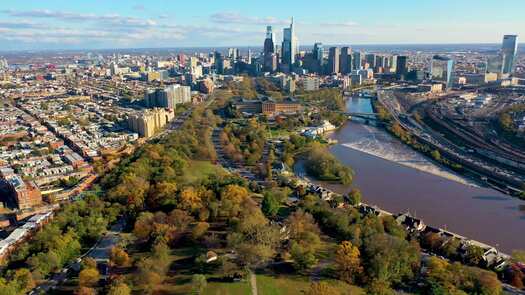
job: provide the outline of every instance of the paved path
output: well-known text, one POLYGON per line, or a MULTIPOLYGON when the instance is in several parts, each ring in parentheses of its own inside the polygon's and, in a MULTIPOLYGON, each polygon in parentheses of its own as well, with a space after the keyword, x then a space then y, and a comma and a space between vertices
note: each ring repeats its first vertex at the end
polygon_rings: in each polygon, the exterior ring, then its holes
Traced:
POLYGON ((250 283, 252 295, 257 295, 258 293, 257 291, 256 276, 253 272, 250 271, 249 273, 250 279, 250 283))

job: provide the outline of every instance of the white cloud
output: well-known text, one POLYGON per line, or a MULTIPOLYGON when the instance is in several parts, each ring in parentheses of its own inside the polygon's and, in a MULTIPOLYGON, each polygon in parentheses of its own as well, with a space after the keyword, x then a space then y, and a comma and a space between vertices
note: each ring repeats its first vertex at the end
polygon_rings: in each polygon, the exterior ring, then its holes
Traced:
POLYGON ((218 12, 210 16, 210 20, 215 23, 234 24, 260 25, 283 25, 291 23, 289 20, 285 20, 272 17, 265 17, 261 18, 259 17, 245 16, 240 14, 236 12, 218 12))

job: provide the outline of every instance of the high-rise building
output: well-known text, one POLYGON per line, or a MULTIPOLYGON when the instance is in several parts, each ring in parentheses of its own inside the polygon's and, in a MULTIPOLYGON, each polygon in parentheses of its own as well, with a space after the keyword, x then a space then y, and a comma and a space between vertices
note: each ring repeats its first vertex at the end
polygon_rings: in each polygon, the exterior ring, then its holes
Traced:
POLYGON ((362 66, 362 56, 361 52, 356 51, 352 53, 352 70, 360 70, 362 66))
POLYGON ((272 26, 267 26, 266 37, 264 43, 264 51, 263 51, 265 55, 268 54, 275 53, 275 45, 273 31, 272 26))
POLYGON ((365 57, 365 61, 367 65, 368 63, 368 68, 374 68, 376 63, 376 55, 374 54, 366 54, 365 57))
POLYGON ((329 47, 328 66, 328 70, 329 74, 335 74, 339 73, 339 64, 340 52, 340 48, 336 47, 331 47, 330 49, 329 47))
POLYGON ((273 31, 271 26, 267 26, 267 28, 266 37, 264 42, 263 57, 263 67, 264 71, 269 72, 274 72, 277 68, 277 56, 275 53, 275 45, 273 31))
POLYGON ((148 110, 141 113, 128 116, 128 127, 133 131, 138 133, 141 137, 145 137, 147 138, 153 136, 159 129, 163 127, 174 118, 174 111, 160 108, 156 108, 148 110))
POLYGON ((215 52, 214 55, 214 60, 215 70, 217 74, 224 74, 224 67, 225 69, 224 63, 224 59, 221 53, 219 52, 215 52))
POLYGON ((342 47, 341 51, 340 60, 340 72, 345 75, 351 73, 352 69, 352 63, 351 48, 349 47, 342 47))
POLYGON ((408 72, 407 59, 408 59, 407 56, 397 56, 396 59, 396 70, 395 70, 397 78, 400 79, 405 79, 406 76, 408 72))
POLYGON ((175 85, 171 85, 163 89, 148 90, 145 94, 144 99, 147 107, 160 107, 164 108, 175 109, 177 104, 187 103, 191 102, 191 90, 189 86, 182 86, 177 84, 175 85))
POLYGON ((500 54, 496 55, 487 57, 486 64, 486 73, 493 73, 498 74, 502 73, 503 69, 503 56, 500 54))
POLYGON ((295 61, 295 57, 298 51, 298 42, 295 31, 294 21, 292 17, 290 28, 284 28, 283 31, 282 54, 282 63, 287 65, 291 68, 295 61))
POLYGON ((441 82, 445 84, 447 89, 451 86, 454 67, 454 62, 451 58, 436 55, 432 58, 431 69, 431 79, 434 81, 441 82))
POLYGON ((386 67, 385 60, 385 56, 377 55, 376 58, 374 68, 376 72, 383 72, 384 68, 386 67))
POLYGON ((513 72, 514 70, 516 56, 518 43, 517 38, 519 37, 516 35, 505 35, 503 38, 502 48, 501 53, 502 53, 503 61, 502 73, 509 74, 513 72))

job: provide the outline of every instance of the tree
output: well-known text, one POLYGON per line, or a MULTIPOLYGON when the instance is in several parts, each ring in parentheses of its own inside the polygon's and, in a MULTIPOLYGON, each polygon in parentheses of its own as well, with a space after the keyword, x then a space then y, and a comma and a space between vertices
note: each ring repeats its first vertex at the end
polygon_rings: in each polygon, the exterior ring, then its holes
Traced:
POLYGON ((355 282, 357 278, 361 276, 363 272, 363 268, 361 265, 360 256, 360 252, 358 248, 354 246, 348 241, 343 241, 338 247, 336 253, 335 262, 338 270, 339 278, 344 281, 351 284, 355 282))
POLYGON ((265 193, 264 196, 262 203, 262 210, 265 215, 270 217, 274 217, 278 212, 280 205, 279 203, 271 193, 265 193))
POLYGON ((79 273, 79 285, 82 287, 91 287, 96 286, 100 278, 100 276, 99 271, 95 268, 86 268, 79 273))
POLYGON ((317 264, 318 261, 313 252, 308 247, 304 247, 293 240, 290 252, 291 257, 294 261, 294 266, 297 270, 302 271, 310 268, 317 264))
POLYGON ((205 276, 201 274, 196 274, 192 276, 192 283, 191 281, 192 287, 192 293, 195 294, 202 294, 206 288, 207 284, 207 280, 205 276))
POLYGON ((440 250, 442 243, 443 245, 443 240, 438 233, 429 232, 422 237, 422 247, 427 249, 435 253, 436 253, 440 250))
POLYGON ((383 295, 394 295, 395 293, 390 287, 389 283, 387 281, 374 279, 376 280, 371 281, 368 285, 366 289, 366 294, 383 295))
POLYGON ((111 248, 110 258, 110 262, 114 265, 118 266, 119 267, 125 267, 129 265, 130 264, 130 260, 129 256, 126 251, 122 248, 117 246, 115 246, 111 248))
POLYGON ((178 209, 173 209, 169 214, 167 220, 168 224, 172 225, 176 227, 178 231, 185 231, 190 223, 194 221, 193 217, 189 215, 186 211, 178 209))
POLYGON ((198 222, 195 226, 192 231, 192 238, 196 240, 200 239, 207 231, 209 227, 209 224, 206 222, 198 222))
POLYGON ((352 189, 349 193, 348 196, 349 203, 354 206, 356 206, 360 204, 362 200, 362 195, 360 190, 353 188, 352 189))
POLYGON ((96 295, 96 293, 95 289, 87 287, 81 287, 74 293, 77 295, 96 295))
POLYGON ((465 259, 468 264, 472 265, 477 266, 481 263, 483 259, 484 251, 481 247, 474 245, 470 245, 467 247, 465 259))
POLYGON ((300 209, 291 214, 286 220, 285 223, 288 229, 290 239, 296 240, 300 240, 304 234, 308 232, 312 233, 319 234, 320 231, 312 215, 300 209))
POLYGON ((512 253, 512 257, 514 261, 525 263, 525 250, 514 250, 512 253))
POLYGON ((379 282, 394 283, 398 283, 405 279, 409 279, 413 278, 415 271, 419 269, 420 263, 420 258, 419 249, 416 244, 407 242, 408 241, 383 233, 378 233, 364 239, 363 263, 366 272, 369 278, 379 280, 379 282))
POLYGON ((131 290, 128 285, 122 282, 121 282, 111 286, 108 292, 108 295, 129 295, 131 294, 131 290))
POLYGON ((180 197, 179 208, 190 211, 191 212, 195 212, 202 208, 203 206, 201 198, 196 190, 192 187, 187 187, 181 192, 180 197))
POLYGON ((149 238, 153 230, 154 217, 153 213, 149 212, 142 212, 139 216, 135 222, 134 228, 133 230, 133 234, 139 239, 145 240, 149 238))
POLYGON ((312 283, 309 288, 305 293, 305 295, 340 295, 341 293, 339 290, 325 282, 318 282, 316 283, 312 283))

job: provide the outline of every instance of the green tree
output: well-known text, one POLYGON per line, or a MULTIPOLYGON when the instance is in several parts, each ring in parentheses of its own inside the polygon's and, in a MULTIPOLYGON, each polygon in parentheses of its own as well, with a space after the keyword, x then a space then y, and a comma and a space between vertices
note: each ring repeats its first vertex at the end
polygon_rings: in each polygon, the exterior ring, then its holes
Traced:
POLYGON ((360 204, 362 200, 362 195, 360 190, 353 188, 352 189, 349 193, 348 196, 349 203, 354 206, 356 206, 360 204))
POLYGON ((206 288, 207 284, 207 280, 205 276, 201 274, 194 274, 192 277, 192 283, 191 281, 192 287, 192 293, 195 294, 203 294, 203 293, 206 288))
POLYGON ((270 193, 265 193, 264 196, 262 203, 262 210, 266 216, 273 217, 277 214, 280 206, 279 202, 275 199, 274 195, 270 193))
POLYGON ((481 247, 474 245, 469 245, 466 251, 465 260, 468 264, 476 266, 480 265, 483 259, 484 251, 481 247))

